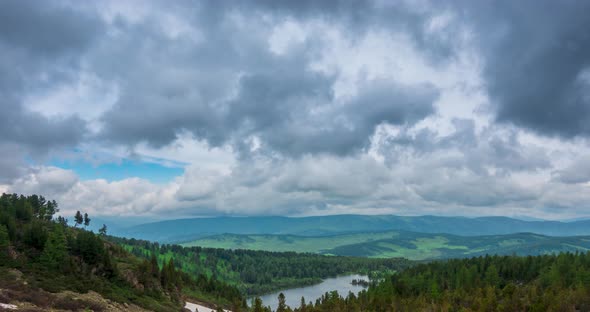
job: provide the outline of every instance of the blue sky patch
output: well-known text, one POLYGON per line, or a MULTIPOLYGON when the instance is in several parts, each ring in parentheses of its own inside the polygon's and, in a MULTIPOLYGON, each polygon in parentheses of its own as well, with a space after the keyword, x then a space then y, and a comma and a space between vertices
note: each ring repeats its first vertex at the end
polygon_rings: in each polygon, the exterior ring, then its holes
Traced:
POLYGON ((78 160, 57 160, 52 162, 51 165, 65 169, 74 171, 83 180, 104 179, 109 181, 113 181, 136 177, 148 180, 154 183, 165 183, 170 181, 174 178, 183 174, 184 170, 183 166, 169 166, 156 162, 138 160, 122 159, 117 162, 103 163, 98 165, 78 160))

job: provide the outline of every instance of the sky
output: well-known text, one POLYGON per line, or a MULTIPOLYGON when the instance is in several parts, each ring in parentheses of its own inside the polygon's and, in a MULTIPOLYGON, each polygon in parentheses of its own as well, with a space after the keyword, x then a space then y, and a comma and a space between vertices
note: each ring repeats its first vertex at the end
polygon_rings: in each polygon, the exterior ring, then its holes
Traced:
POLYGON ((370 214, 487 216, 494 215, 562 219, 590 217, 590 1, 556 1, 430 1, 426 0, 322 1, 133 1, 129 0, 71 1, 3 0, 0 9, 0 192, 39 194, 57 200, 64 216, 81 209, 95 216, 170 218, 210 216, 370 214))

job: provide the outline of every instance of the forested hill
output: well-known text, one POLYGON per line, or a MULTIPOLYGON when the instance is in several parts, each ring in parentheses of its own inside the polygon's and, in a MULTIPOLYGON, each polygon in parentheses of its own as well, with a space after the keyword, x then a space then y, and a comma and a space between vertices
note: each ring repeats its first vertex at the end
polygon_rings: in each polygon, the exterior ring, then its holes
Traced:
POLYGON ((259 295, 277 290, 303 286, 319 283, 323 279, 344 274, 358 273, 376 277, 384 276, 390 272, 400 271, 415 264, 411 261, 398 258, 376 259, 352 257, 329 256, 306 253, 284 252, 274 252, 247 250, 234 250, 194 247, 184 247, 177 245, 160 244, 140 240, 109 237, 110 240, 125 248, 133 254, 148 259, 153 256, 157 257, 161 262, 165 262, 173 258, 177 267, 192 275, 200 275, 215 276, 216 279, 235 286, 247 295, 259 295))
POLYGON ((82 311, 89 309, 95 311, 123 311, 145 309, 156 311, 180 311, 185 297, 211 299, 230 306, 242 307, 244 303, 238 289, 203 275, 189 275, 177 268, 173 259, 159 261, 153 256, 150 261, 133 255, 120 246, 106 240, 105 228, 98 235, 84 229, 91 223, 91 216, 78 212, 71 228, 63 217, 53 218, 58 211, 57 203, 36 195, 28 196, 3 194, 0 198, 0 303, 28 304, 27 311, 67 310, 82 311))
MULTIPOLYGON (((590 311, 590 253, 576 254, 564 253, 559 255, 528 257, 504 256, 482 257, 431 263, 419 265, 394 275, 377 285, 373 286, 357 295, 349 294, 327 293, 314 303, 303 303, 298 307, 291 307, 296 312, 373 311, 377 312, 412 311, 523 311, 541 312, 548 311, 581 312, 590 311)), ((253 310, 259 312, 266 310, 260 305, 253 310)), ((284 306, 279 306, 276 311, 288 311, 284 306)))
POLYGON ((120 236, 162 242, 185 242, 209 235, 229 233, 234 234, 287 234, 309 236, 329 235, 356 232, 371 232, 393 230, 399 230, 423 233, 443 233, 466 236, 509 234, 527 232, 545 235, 558 236, 590 235, 590 220, 572 222, 542 221, 526 221, 503 217, 486 217, 476 218, 428 216, 406 217, 387 215, 370 216, 360 215, 335 215, 297 218, 285 217, 224 217, 183 219, 149 223, 131 227, 114 233, 120 236))

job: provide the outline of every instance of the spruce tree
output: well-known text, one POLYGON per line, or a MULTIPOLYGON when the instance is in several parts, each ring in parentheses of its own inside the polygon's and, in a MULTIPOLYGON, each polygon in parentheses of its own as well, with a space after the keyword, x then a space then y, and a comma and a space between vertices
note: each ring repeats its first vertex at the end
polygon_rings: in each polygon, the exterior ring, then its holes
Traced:
POLYGON ((42 254, 40 259, 42 264, 44 264, 47 268, 55 270, 64 268, 64 265, 67 261, 68 253, 66 243, 66 238, 63 229, 62 225, 57 225, 54 229, 49 235, 42 254))
POLYGON ((82 214, 81 215, 80 211, 77 211, 74 217, 75 223, 75 227, 77 227, 77 226, 82 224, 84 220, 82 214))
POLYGON ((150 267, 152 275, 155 278, 159 278, 159 267, 156 255, 154 254, 156 253, 152 253, 150 261, 150 267))
POLYGON ((117 276, 118 274, 117 268, 116 265, 114 265, 109 252, 106 250, 103 255, 103 260, 102 267, 105 277, 111 279, 117 276))
POLYGON ((85 227, 89 226, 89 224, 91 220, 88 215, 89 214, 85 213, 84 214, 83 220, 84 224, 85 227))
POLYGON ((106 236, 107 232, 107 227, 104 223, 103 225, 99 230, 99 235, 104 236, 106 236))
POLYGON ((262 305, 262 300, 258 297, 257 296, 254 300, 253 307, 253 312, 264 312, 264 309, 262 305))
POLYGON ((276 312, 285 312, 287 308, 285 295, 281 292, 278 297, 278 306, 276 312))
POLYGON ((66 227, 67 227, 68 220, 65 218, 61 216, 58 216, 57 220, 57 224, 58 223, 63 226, 66 227))

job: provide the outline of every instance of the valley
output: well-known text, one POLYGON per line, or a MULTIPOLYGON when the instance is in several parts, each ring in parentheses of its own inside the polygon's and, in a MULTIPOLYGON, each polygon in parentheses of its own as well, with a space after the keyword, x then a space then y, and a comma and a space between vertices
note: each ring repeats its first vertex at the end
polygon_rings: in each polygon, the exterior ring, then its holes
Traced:
POLYGON ((0 312, 585 312, 590 311, 590 0, 495 0, 491 1, 381 0, 263 0, 236 1, 200 0, 0 0, 0 312))

